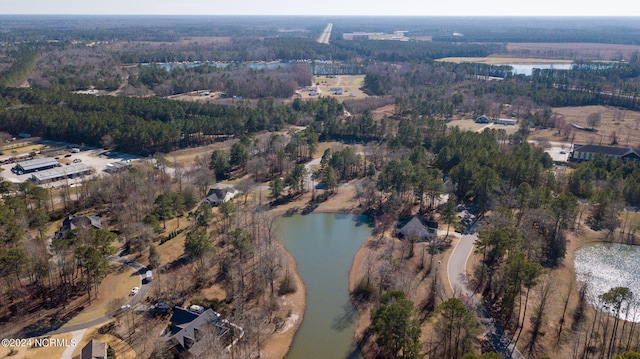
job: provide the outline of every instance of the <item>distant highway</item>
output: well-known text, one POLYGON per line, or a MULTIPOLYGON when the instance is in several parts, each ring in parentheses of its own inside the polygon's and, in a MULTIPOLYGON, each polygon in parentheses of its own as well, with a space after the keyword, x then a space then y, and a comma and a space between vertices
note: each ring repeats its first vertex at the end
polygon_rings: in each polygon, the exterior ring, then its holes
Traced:
POLYGON ((333 24, 332 23, 328 23, 326 27, 320 36, 318 37, 317 42, 320 43, 329 44, 329 41, 332 29, 333 24))

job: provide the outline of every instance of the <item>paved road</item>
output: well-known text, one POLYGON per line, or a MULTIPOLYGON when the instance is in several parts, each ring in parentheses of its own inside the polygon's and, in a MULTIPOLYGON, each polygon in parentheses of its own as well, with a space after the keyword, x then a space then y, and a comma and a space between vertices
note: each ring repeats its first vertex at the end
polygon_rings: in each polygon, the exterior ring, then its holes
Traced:
POLYGON ((464 297, 471 297, 473 293, 469 288, 466 273, 466 263, 473 249, 473 244, 477 238, 477 234, 468 234, 466 235, 462 235, 456 246, 453 250, 449 259, 447 271, 450 285, 455 295, 460 295, 464 297))
POLYGON ((332 23, 328 23, 326 27, 323 31, 321 35, 318 37, 317 42, 320 43, 329 44, 329 41, 332 29, 333 24, 332 23))
POLYGON ((477 233, 462 235, 456 246, 453 250, 447 266, 447 273, 449 282, 455 296, 463 299, 468 307, 476 313, 480 323, 484 328, 484 333, 496 351, 501 354, 504 358, 525 359, 518 349, 514 347, 510 340, 484 307, 480 298, 476 297, 469 287, 466 272, 466 263, 473 249, 473 245, 477 237, 477 233))
MULTIPOLYGON (((46 333, 41 336, 44 336, 73 332, 92 327, 106 322, 113 318, 116 312, 112 312, 102 316, 86 322, 72 325, 63 326, 55 330, 46 333)), ((123 264, 136 269, 142 281, 143 276, 148 269, 138 262, 130 261, 120 256, 122 252, 120 252, 115 255, 108 258, 110 262, 123 264)), ((145 299, 150 289, 150 283, 141 283, 140 290, 136 295, 131 297, 124 305, 129 305, 132 310, 145 299)))

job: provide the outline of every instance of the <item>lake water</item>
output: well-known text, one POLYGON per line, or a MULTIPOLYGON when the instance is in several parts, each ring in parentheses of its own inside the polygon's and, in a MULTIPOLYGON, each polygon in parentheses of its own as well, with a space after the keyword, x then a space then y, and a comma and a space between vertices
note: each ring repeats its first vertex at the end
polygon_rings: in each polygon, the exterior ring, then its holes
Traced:
POLYGON ((591 243, 580 247, 575 253, 575 270, 578 281, 589 284, 587 295, 589 301, 593 306, 598 306, 598 296, 615 287, 627 287, 632 291, 634 296, 629 314, 621 313, 620 318, 640 323, 640 246, 612 243, 591 243))
POLYGON ((275 69, 279 67, 287 66, 287 63, 279 62, 246 62, 240 63, 218 62, 204 62, 202 63, 167 63, 143 64, 143 66, 155 66, 159 68, 163 68, 169 72, 175 68, 190 68, 205 65, 218 68, 226 68, 232 66, 242 67, 243 66, 254 69, 275 69))
POLYGON ((541 69, 546 69, 567 70, 571 70, 573 65, 572 63, 558 63, 556 64, 501 64, 504 66, 512 66, 514 75, 519 74, 528 76, 532 75, 534 68, 541 69))
POLYGON ((353 337, 357 313, 349 300, 348 281, 349 272, 356 252, 370 235, 372 230, 368 217, 342 214, 310 214, 279 217, 277 223, 280 241, 296 260, 298 270, 306 287, 306 306, 303 321, 292 343, 287 359, 348 359, 362 358, 353 337))

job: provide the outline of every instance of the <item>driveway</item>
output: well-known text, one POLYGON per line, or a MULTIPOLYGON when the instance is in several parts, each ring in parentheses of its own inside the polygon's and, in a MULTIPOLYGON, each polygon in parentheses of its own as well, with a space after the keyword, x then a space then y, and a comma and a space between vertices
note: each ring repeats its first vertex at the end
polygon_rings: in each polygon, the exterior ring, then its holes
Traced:
MULTIPOLYGON (((107 258, 111 262, 126 265, 136 270, 141 279, 141 283, 139 292, 128 300, 124 305, 129 305, 133 309, 146 299, 147 296, 150 289, 150 283, 143 282, 142 279, 148 269, 138 262, 130 261, 125 258, 121 257, 121 251, 116 254, 107 258)), ((46 333, 41 336, 44 336, 73 332, 89 328, 106 322, 112 319, 118 310, 115 311, 86 322, 73 325, 63 326, 55 330, 46 333)))
POLYGON ((466 270, 466 264, 473 250, 475 242, 477 238, 477 233, 462 235, 456 246, 453 250, 448 262, 447 269, 447 276, 455 297, 461 298, 467 307, 471 310, 475 312, 479 322, 482 326, 485 335, 492 345, 494 349, 506 359, 524 359, 524 357, 512 343, 508 336, 505 335, 502 329, 483 306, 482 299, 474 295, 473 291, 469 288, 466 270))

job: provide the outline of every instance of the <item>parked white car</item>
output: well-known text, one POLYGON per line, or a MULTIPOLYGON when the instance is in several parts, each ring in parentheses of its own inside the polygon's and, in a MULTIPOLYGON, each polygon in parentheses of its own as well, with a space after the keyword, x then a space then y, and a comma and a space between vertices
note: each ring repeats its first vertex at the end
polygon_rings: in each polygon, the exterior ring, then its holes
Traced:
POLYGON ((134 287, 131 289, 130 296, 134 296, 135 295, 139 292, 140 288, 138 287, 134 287))

